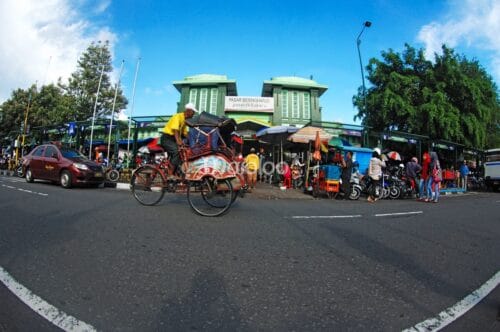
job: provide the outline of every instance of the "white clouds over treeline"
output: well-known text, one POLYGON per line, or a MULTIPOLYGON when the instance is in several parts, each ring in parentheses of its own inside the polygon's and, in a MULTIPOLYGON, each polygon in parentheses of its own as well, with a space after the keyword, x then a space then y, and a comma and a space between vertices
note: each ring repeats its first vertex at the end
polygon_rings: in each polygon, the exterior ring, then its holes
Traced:
MULTIPOLYGON (((1 0, 0 5, 0 71, 2 78, 0 82, 0 103, 9 98, 12 91, 18 88, 25 89, 36 82, 40 85, 45 83, 56 82, 59 77, 66 78, 76 69, 78 57, 93 41, 108 40, 112 46, 116 41, 116 35, 106 27, 96 27, 89 23, 89 19, 81 15, 80 11, 69 0, 1 0)), ((94 15, 108 7, 110 1, 101 1, 95 4, 94 15)))
POLYGON ((424 26, 420 31, 417 39, 425 44, 427 59, 434 59, 434 53, 441 54, 441 45, 445 44, 449 47, 453 48, 460 46, 478 50, 485 53, 490 63, 482 63, 483 66, 491 68, 492 72, 490 73, 497 82, 500 82, 500 0, 455 0, 449 2, 449 12, 444 16, 442 20, 432 22, 424 26))

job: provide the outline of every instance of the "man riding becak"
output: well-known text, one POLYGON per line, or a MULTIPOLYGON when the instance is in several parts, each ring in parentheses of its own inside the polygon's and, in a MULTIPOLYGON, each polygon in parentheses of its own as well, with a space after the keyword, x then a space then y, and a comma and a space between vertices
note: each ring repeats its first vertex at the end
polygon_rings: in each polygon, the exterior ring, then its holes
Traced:
POLYGON ((174 115, 168 121, 163 129, 160 140, 160 144, 169 155, 172 166, 175 174, 179 173, 181 161, 179 155, 179 146, 183 144, 182 138, 187 137, 188 131, 188 127, 184 121, 193 117, 196 111, 195 105, 192 103, 185 104, 185 111, 174 115))

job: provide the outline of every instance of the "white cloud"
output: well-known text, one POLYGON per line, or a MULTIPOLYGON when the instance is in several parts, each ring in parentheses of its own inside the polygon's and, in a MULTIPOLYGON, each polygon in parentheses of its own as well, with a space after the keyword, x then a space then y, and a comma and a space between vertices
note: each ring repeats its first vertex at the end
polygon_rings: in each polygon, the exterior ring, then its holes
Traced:
POLYGON ((447 18, 440 22, 435 21, 423 26, 418 35, 418 40, 425 44, 427 59, 434 59, 434 53, 441 54, 441 45, 445 44, 449 47, 463 46, 484 51, 488 54, 493 77, 500 82, 500 38, 500 0, 469 0, 463 1, 457 0, 449 3, 449 11, 445 16, 447 18))
POLYGON ((105 12, 108 7, 110 6, 111 2, 111 0, 101 0, 97 5, 95 9, 96 13, 101 13, 105 12))
POLYGON ((18 88, 26 88, 37 81, 39 85, 57 81, 59 77, 66 78, 76 69, 78 56, 85 51, 92 41, 101 40, 109 40, 112 54, 113 46, 117 39, 116 35, 107 27, 96 27, 80 13, 76 7, 72 6, 72 2, 68 0, 1 0, 0 5, 0 65, 0 72, 2 76, 0 83, 0 103, 9 98, 12 91, 18 88))

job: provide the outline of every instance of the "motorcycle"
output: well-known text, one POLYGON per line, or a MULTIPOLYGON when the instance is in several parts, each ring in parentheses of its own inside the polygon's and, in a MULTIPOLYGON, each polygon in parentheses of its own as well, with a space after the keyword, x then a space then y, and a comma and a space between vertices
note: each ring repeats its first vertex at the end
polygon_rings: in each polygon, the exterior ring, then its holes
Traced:
POLYGON ((361 182, 362 175, 358 172, 360 171, 356 171, 352 173, 350 181, 351 190, 350 194, 349 199, 354 200, 358 200, 361 195, 363 191, 363 188, 360 182, 361 182))

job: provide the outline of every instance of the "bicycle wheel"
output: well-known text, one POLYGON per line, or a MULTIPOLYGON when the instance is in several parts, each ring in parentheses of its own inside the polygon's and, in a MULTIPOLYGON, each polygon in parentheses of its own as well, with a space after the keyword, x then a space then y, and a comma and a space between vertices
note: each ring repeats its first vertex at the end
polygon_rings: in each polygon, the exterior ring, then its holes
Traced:
POLYGON ((228 179, 218 180, 212 177, 207 177, 199 181, 193 181, 188 184, 187 195, 188 200, 191 207, 195 212, 203 216, 212 217, 221 215, 229 209, 233 201, 233 193, 231 181, 228 179))
POLYGON ((131 180, 131 190, 133 195, 138 202, 148 206, 154 205, 161 201, 164 195, 164 191, 166 180, 161 172, 153 166, 146 165, 137 169, 133 174, 131 180))

